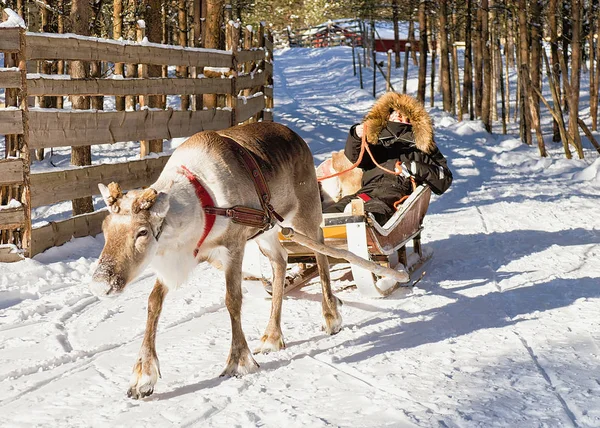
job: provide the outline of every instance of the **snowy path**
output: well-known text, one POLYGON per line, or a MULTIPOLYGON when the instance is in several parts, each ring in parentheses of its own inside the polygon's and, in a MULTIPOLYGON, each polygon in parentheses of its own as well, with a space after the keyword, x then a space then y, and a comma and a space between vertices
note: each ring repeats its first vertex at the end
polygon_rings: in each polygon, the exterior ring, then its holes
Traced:
MULTIPOLYGON (((437 141, 454 171, 455 180, 450 192, 433 200, 425 224, 424 243, 435 251, 427 273, 412 294, 397 293, 384 300, 365 300, 342 278, 333 284, 343 302, 344 329, 332 338, 320 332, 320 295, 316 284, 291 294, 284 302, 283 327, 287 350, 257 357, 261 371, 240 379, 219 378, 229 347, 229 317, 224 305, 223 274, 203 264, 185 286, 168 296, 160 323, 157 345, 162 374, 153 396, 139 402, 125 398, 130 371, 137 355, 145 323, 146 300, 154 281, 149 271, 116 299, 97 300, 84 287, 102 246, 102 237, 79 239, 19 264, 0 265, 0 426, 311 426, 378 427, 382 426, 503 427, 600 427, 600 248, 598 179, 575 180, 572 176, 592 162, 561 160, 558 147, 552 150, 553 160, 539 160, 534 148, 523 147, 514 137, 487 136, 479 122, 459 123, 434 108, 437 141)), ((333 150, 342 149, 348 127, 367 111, 373 100, 352 75, 351 55, 348 49, 288 50, 275 55, 275 119, 295 129, 311 146, 317 162, 333 150)), ((268 320, 270 303, 248 283, 242 322, 251 347, 256 345, 268 320)), ((600 169, 598 162, 588 167, 588 177, 600 169)), ((333 274, 337 279, 346 272, 337 267, 333 274)))

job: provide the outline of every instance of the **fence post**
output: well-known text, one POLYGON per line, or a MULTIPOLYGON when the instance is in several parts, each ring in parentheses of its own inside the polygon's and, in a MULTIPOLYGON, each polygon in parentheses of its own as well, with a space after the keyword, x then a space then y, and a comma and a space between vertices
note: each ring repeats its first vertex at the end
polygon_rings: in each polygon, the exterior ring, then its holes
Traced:
MULTIPOLYGON (((136 38, 138 43, 142 42, 145 36, 145 25, 140 25, 144 22, 137 21, 136 26, 136 38)), ((140 140, 140 158, 144 158, 146 156, 150 153, 150 141, 146 140, 140 140)), ((145 64, 138 64, 138 77, 144 79, 148 77, 148 66, 145 64)), ((139 99, 140 109, 147 105, 147 97, 139 95, 139 99)))
POLYGON ((351 40, 352 40, 352 52, 353 70, 353 74, 355 77, 357 73, 356 69, 355 48, 355 37, 353 36, 351 40))
POLYGON ((360 52, 357 52, 359 69, 360 88, 360 89, 364 89, 363 81, 362 68, 362 64, 361 59, 360 52))
MULTIPOLYGON (((262 71, 263 85, 259 89, 260 92, 262 92, 265 99, 265 108, 267 104, 267 97, 265 93, 266 80, 266 76, 264 75, 265 69, 265 64, 267 57, 265 38, 265 23, 261 20, 259 27, 257 36, 257 40, 258 48, 262 49, 263 55, 263 61, 259 71, 258 66, 256 72, 262 71)), ((264 120, 264 109, 256 115, 256 121, 264 120)))
POLYGON ((31 254, 32 231, 31 214, 30 170, 30 166, 31 160, 29 146, 29 117, 27 87, 26 39, 26 30, 22 28, 19 29, 20 48, 17 57, 18 68, 21 73, 21 87, 19 91, 19 106, 22 112, 23 131, 22 138, 22 146, 20 155, 23 160, 23 185, 21 199, 24 211, 24 229, 21 240, 24 256, 28 258, 31 254))
POLYGON ((230 93, 226 98, 226 103, 227 107, 231 108, 231 126, 238 125, 236 117, 238 91, 237 86, 238 67, 236 55, 238 50, 238 42, 239 44, 238 32, 236 28, 236 24, 232 20, 227 20, 225 24, 226 26, 226 50, 231 51, 232 63, 231 68, 232 72, 231 83, 232 83, 230 93))
POLYGON ((390 48, 387 53, 387 67, 386 86, 386 90, 388 93, 391 89, 391 63, 392 59, 391 58, 392 51, 390 48))
MULTIPOLYGON (((274 40, 272 31, 269 28, 267 36, 266 35, 267 39, 270 43, 270 48, 266 49, 265 60, 265 70, 267 70, 266 66, 267 62, 267 58, 271 66, 268 70, 270 73, 269 75, 265 74, 265 84, 270 86, 272 91, 274 91, 273 77, 272 72, 274 66, 273 61, 274 61, 273 54, 273 46, 274 40)), ((273 93, 271 96, 266 98, 266 108, 273 110, 274 106, 273 93)))

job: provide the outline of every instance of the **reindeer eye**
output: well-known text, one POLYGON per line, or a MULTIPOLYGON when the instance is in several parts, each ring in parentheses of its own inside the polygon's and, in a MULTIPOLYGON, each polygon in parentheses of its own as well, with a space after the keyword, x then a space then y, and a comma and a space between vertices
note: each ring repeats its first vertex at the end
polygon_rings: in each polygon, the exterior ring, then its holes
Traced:
POLYGON ((136 239, 142 237, 144 237, 148 235, 148 230, 146 229, 141 229, 137 234, 136 239))

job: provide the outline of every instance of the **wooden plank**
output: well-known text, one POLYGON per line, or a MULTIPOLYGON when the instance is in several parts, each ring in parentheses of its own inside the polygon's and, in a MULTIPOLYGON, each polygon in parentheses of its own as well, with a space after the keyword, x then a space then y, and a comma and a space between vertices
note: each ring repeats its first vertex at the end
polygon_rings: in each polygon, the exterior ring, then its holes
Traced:
POLYGON ((21 110, 17 109, 0 109, 0 135, 21 134, 23 133, 23 123, 22 114, 21 110))
POLYGON ((197 111, 147 110, 126 112, 52 111, 44 111, 38 110, 29 112, 30 140, 29 145, 31 149, 67 146, 76 146, 113 143, 121 141, 132 141, 158 139, 169 139, 179 137, 187 137, 204 130, 216 130, 231 127, 231 111, 215 109, 197 111))
POLYGON ((271 86, 265 86, 263 90, 265 96, 268 97, 273 98, 273 87, 271 86))
POLYGON ((147 186, 156 181, 170 156, 161 157, 113 164, 97 165, 68 170, 31 174, 31 203, 33 208, 92 195, 99 195, 98 183, 108 184, 113 181, 118 182, 124 190, 147 186))
POLYGON ((20 46, 20 35, 19 28, 15 27, 9 27, 5 28, 0 28, 0 52, 9 53, 15 53, 19 52, 20 46))
POLYGON ((252 98, 246 98, 238 97, 236 113, 236 121, 239 123, 243 122, 257 113, 261 111, 265 106, 265 102, 263 94, 257 96, 253 96, 252 98))
POLYGON ((53 222, 38 228, 32 229, 31 257, 44 251, 49 248, 61 245, 69 241, 74 237, 80 237, 96 235, 102 232, 102 222, 108 214, 108 210, 102 210, 73 217, 63 221, 53 222))
POLYGON ((271 62, 265 62, 265 72, 267 75, 267 77, 272 77, 273 75, 273 63, 271 62))
POLYGON ((246 75, 242 75, 235 78, 235 93, 238 93, 240 90, 253 88, 258 87, 264 85, 265 81, 265 73, 256 73, 253 75, 248 74, 246 75))
POLYGON ((271 42, 266 36, 264 39, 264 46, 267 51, 272 52, 273 50, 273 42, 271 42))
POLYGON ((23 206, 20 207, 4 209, 0 209, 0 230, 5 229, 15 229, 23 226, 25 219, 23 206))
MULTIPOLYGON (((228 94, 232 92, 232 84, 229 79, 213 78, 192 79, 164 78, 132 79, 55 79, 40 77, 27 79, 28 95, 43 96, 78 95, 87 96, 110 95, 120 96, 131 95, 163 95, 186 94, 196 95, 201 94, 228 94)), ((0 72, 0 84, 2 75, 0 72)))
POLYGON ((14 245, 0 245, 0 263, 10 263, 19 261, 24 260, 23 256, 14 245))
POLYGON ((265 121, 272 122, 273 120, 273 115, 272 111, 265 111, 267 110, 263 111, 263 121, 267 122, 265 121))
POLYGON ((0 186, 14 184, 23 183, 23 163, 22 159, 7 159, 5 160, 0 160, 0 186))
POLYGON ((257 49, 253 50, 244 50, 236 51, 235 54, 238 64, 246 62, 256 62, 262 59, 264 59, 265 55, 265 51, 262 49, 257 49))
POLYGON ((8 69, 4 69, 0 68, 0 88, 21 88, 21 73, 18 69, 14 68, 8 69))
POLYGON ((72 34, 58 35, 47 33, 35 33, 27 32, 27 60, 55 59, 89 61, 101 61, 117 63, 135 63, 165 65, 228 67, 232 66, 232 56, 231 52, 199 48, 186 48, 148 43, 143 44, 88 37, 77 36, 72 34))

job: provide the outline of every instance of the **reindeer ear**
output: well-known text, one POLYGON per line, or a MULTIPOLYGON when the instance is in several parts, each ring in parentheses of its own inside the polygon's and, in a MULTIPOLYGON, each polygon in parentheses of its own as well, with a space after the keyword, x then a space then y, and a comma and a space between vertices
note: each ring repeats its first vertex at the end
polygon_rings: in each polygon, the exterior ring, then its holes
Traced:
POLYGON ((169 194, 165 192, 160 192, 157 196, 154 204, 151 209, 151 213, 156 216, 162 218, 166 217, 166 215, 170 207, 169 194))
POLYGON ((108 187, 101 183, 99 183, 98 186, 100 192, 106 205, 109 206, 110 206, 109 201, 110 193, 108 187))

